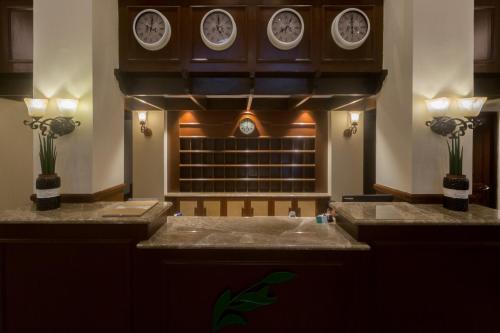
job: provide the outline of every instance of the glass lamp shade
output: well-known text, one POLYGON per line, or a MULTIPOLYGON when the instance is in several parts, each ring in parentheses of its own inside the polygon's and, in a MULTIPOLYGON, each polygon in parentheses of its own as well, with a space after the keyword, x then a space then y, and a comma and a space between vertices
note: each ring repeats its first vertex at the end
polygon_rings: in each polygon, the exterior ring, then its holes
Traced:
POLYGON ((451 104, 451 100, 448 98, 444 97, 442 98, 433 99, 427 100, 425 101, 427 109, 431 114, 434 118, 437 118, 446 116, 449 112, 451 104))
POLYGON ((41 118, 45 115, 47 107, 48 101, 47 99, 37 99, 25 98, 24 101, 27 107, 29 116, 33 118, 41 118))
POLYGON ((487 100, 487 97, 473 97, 469 98, 461 98, 457 99, 457 108, 461 116, 468 117, 476 117, 478 116, 487 100))
POLYGON ((78 100, 74 99, 57 99, 57 103, 59 110, 61 113, 63 117, 72 118, 73 118, 76 112, 78 105, 78 100))
POLYGON ((147 111, 139 111, 138 114, 138 118, 140 123, 145 123, 147 119, 147 111))
POLYGON ((358 123, 360 118, 360 112, 350 112, 350 115, 351 123, 358 123))

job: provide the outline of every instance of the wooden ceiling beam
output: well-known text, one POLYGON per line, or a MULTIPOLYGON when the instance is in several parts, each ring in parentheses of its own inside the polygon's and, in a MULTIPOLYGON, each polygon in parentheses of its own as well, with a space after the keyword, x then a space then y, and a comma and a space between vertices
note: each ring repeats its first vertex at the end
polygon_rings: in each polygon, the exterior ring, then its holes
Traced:
POLYGON ((312 98, 312 95, 307 95, 298 99, 294 98, 290 99, 289 106, 289 111, 294 110, 298 108, 303 105, 312 98))
POLYGON ((196 97, 193 94, 188 95, 188 96, 191 101, 200 108, 201 111, 207 111, 207 106, 206 98, 196 97))

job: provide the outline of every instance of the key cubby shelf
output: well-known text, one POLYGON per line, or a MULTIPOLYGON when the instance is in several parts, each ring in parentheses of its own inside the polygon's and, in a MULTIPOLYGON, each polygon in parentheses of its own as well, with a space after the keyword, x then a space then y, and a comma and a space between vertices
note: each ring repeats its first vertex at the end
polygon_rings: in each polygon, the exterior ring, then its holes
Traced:
POLYGON ((286 137, 276 138, 270 137, 246 138, 236 137, 216 138, 183 136, 179 138, 179 154, 180 188, 181 192, 314 192, 316 181, 315 173, 316 165, 315 157, 316 149, 315 137, 286 137))

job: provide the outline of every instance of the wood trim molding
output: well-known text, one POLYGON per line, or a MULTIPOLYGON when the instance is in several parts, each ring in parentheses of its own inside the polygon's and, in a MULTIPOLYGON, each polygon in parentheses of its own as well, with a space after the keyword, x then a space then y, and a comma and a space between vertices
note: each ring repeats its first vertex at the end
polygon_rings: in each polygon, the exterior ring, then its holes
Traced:
MULTIPOLYGON (((101 201, 124 201, 124 192, 125 184, 122 184, 106 189, 100 191, 92 194, 61 194, 61 201, 64 203, 91 203, 101 201)), ((36 199, 36 195, 32 194, 30 198, 34 203, 36 199)))
POLYGON ((0 73, 0 97, 8 99, 17 100, 21 101, 25 97, 32 97, 33 93, 33 77, 32 73, 0 73))
POLYGON ((441 204, 443 196, 442 194, 413 194, 395 189, 390 187, 379 184, 374 184, 374 189, 377 193, 393 195, 397 201, 403 201, 408 202, 414 204, 441 204))

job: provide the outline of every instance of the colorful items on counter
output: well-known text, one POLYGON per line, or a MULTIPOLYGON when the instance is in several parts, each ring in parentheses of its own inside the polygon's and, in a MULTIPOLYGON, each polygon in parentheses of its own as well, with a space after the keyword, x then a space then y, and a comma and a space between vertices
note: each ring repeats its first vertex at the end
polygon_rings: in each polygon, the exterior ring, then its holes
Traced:
POLYGON ((326 213, 316 216, 316 222, 319 224, 335 223, 335 216, 336 215, 335 211, 331 208, 329 206, 326 213))

